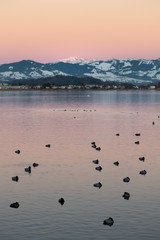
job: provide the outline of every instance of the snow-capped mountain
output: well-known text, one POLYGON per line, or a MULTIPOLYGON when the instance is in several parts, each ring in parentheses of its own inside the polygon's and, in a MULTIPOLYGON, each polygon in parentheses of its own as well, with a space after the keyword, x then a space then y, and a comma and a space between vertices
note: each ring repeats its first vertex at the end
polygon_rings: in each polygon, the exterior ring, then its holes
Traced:
POLYGON ((90 62, 92 62, 86 59, 82 58, 75 56, 77 57, 71 57, 64 59, 60 60, 59 62, 69 63, 76 64, 77 63, 82 64, 86 64, 90 62))
POLYGON ((82 77, 91 77, 105 81, 117 81, 123 83, 142 84, 146 84, 155 83, 160 81, 160 58, 155 60, 129 59, 118 60, 116 59, 105 61, 89 61, 82 59, 74 58, 62 60, 54 63, 48 63, 44 64, 29 60, 25 60, 18 62, 7 64, 0 65, 0 81, 6 81, 26 79, 34 79, 41 78, 50 77, 58 75, 82 77))

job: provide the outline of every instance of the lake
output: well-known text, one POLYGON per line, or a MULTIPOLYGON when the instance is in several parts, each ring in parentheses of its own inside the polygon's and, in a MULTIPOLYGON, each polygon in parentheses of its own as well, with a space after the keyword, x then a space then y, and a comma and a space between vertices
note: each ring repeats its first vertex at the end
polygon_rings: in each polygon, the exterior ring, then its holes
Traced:
POLYGON ((103 240, 107 239, 114 240, 120 239, 129 240, 139 239, 144 240, 158 240, 160 235, 160 216, 159 212, 160 204, 160 146, 160 91, 138 91, 134 90, 124 91, 63 91, 12 91, 0 92, 0 124, 1 128, 0 141, 0 190, 1 194, 0 201, 0 239, 7 240, 45 240, 103 240), (104 225, 103 221, 109 217, 113 217, 114 223, 112 227, 104 225), (39 164, 37 168, 31 167, 31 174, 24 171, 26 167, 31 166, 35 162, 39 164), (16 209, 10 207, 10 203, 19 202, 20 206, 16 209), (94 141, 102 150, 98 151, 90 145, 94 141), (123 198, 124 191, 130 193, 129 201, 123 198), (100 189, 92 185, 99 182, 103 185, 100 189), (147 170, 147 175, 139 175, 140 170, 147 170), (12 181, 13 176, 19 176, 19 182, 12 181), (131 178, 129 183, 123 182, 125 176, 131 178), (61 197, 65 199, 64 206, 58 202, 61 197), (102 171, 95 170, 97 166, 102 166, 102 171), (97 165, 91 161, 99 159, 99 164, 97 165), (138 157, 145 157, 145 161, 140 161, 138 157), (119 166, 114 165, 115 160, 119 162, 119 166), (20 155, 14 152, 19 149, 20 155), (50 144, 50 149, 44 146, 50 144), (134 135, 140 132, 140 136, 134 135), (139 140, 139 144, 134 143, 139 140))

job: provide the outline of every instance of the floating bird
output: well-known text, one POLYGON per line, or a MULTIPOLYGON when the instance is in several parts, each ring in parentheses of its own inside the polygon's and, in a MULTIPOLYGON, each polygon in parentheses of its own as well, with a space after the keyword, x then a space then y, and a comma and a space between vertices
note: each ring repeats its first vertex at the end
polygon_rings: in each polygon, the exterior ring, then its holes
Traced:
POLYGON ((93 148, 95 148, 95 150, 97 146, 93 144, 92 147, 93 148))
POLYGON ((58 202, 62 205, 64 204, 65 200, 62 198, 60 198, 58 202))
POLYGON ((37 163, 33 163, 33 167, 38 167, 40 165, 37 163))
POLYGON ((99 160, 97 159, 92 161, 94 164, 99 164, 99 160))
POLYGON ((139 144, 141 142, 137 141, 136 140, 135 144, 139 144))
POLYGON ((143 170, 139 172, 139 174, 144 175, 148 174, 147 173, 147 171, 145 170, 143 170))
POLYGON ((120 136, 119 132, 118 134, 117 132, 116 136, 120 136))
POLYGON ((117 161, 113 163, 114 165, 118 166, 119 164, 119 162, 117 161))
POLYGON ((96 150, 100 151, 102 149, 100 147, 96 147, 96 150))
POLYGON ((140 136, 141 134, 140 133, 136 133, 135 136, 140 136))
POLYGON ((52 145, 48 144, 44 146, 50 148, 51 146, 52 145))
POLYGON ((140 162, 141 161, 144 161, 145 159, 145 157, 139 157, 140 162))
POLYGON ((101 168, 103 167, 99 166, 95 168, 97 171, 101 171, 103 169, 101 168))
POLYGON ((129 179, 131 178, 127 177, 123 179, 123 182, 129 182, 131 180, 129 179))
POLYGON ((131 195, 127 192, 124 192, 124 194, 122 196, 124 199, 129 200, 130 196, 131 195))
POLYGON ((109 218, 104 220, 103 224, 106 225, 110 226, 111 227, 114 223, 114 222, 113 218, 109 217, 109 218))
POLYGON ((16 177, 12 177, 12 181, 14 181, 18 182, 19 178, 18 176, 14 176, 16 177))
POLYGON ((10 206, 12 208, 18 208, 19 207, 19 203, 17 202, 13 203, 11 203, 10 206))
POLYGON ((102 186, 103 185, 99 182, 92 185, 95 187, 98 187, 100 189, 102 186))
POLYGON ((15 153, 20 154, 20 150, 16 150, 15 153))
POLYGON ((91 142, 92 145, 95 145, 95 142, 91 142))
POLYGON ((152 125, 156 124, 154 123, 156 122, 152 122, 152 125))
POLYGON ((31 173, 31 166, 27 167, 29 168, 25 168, 25 172, 31 173))

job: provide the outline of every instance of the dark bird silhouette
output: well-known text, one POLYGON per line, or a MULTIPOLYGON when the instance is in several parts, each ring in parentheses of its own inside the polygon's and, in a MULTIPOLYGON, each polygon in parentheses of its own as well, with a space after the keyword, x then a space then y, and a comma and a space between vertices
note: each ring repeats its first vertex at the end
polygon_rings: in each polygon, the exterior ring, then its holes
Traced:
POLYGON ((99 164, 99 160, 97 159, 92 161, 94 164, 99 164))
POLYGON ((114 165, 118 166, 119 164, 119 162, 117 161, 113 163, 114 165))
POLYGON ((25 168, 25 172, 31 173, 31 166, 27 167, 29 168, 25 168))
POLYGON ((48 144, 44 146, 50 148, 51 146, 52 145, 48 144))
POLYGON ((16 150, 15 153, 20 154, 20 150, 16 150))
POLYGON ((10 206, 12 208, 18 208, 19 207, 19 203, 17 202, 13 203, 11 203, 10 206))
POLYGON ((60 198, 58 202, 62 205, 64 204, 65 200, 62 198, 60 198))
POLYGON ((103 169, 101 168, 103 167, 99 166, 95 168, 97 171, 101 171, 103 169))
POLYGON ((122 196, 124 199, 129 200, 130 196, 131 195, 127 192, 124 192, 124 194, 122 196))
POLYGON ((40 165, 37 163, 33 163, 33 167, 38 167, 40 165))
POLYGON ((139 172, 139 174, 144 175, 148 174, 147 173, 147 171, 145 170, 143 170, 139 172))
POLYGON ((100 151, 102 149, 100 147, 96 147, 96 150, 100 151))
POLYGON ((99 188, 99 190, 102 186, 103 185, 99 182, 94 184, 93 185, 93 186, 99 188))
POLYGON ((129 182, 131 180, 129 179, 131 178, 127 177, 123 179, 123 182, 129 182))
POLYGON ((106 225, 110 226, 111 227, 114 223, 114 222, 113 218, 109 217, 109 218, 104 220, 103 224, 106 225))
POLYGON ((18 182, 19 178, 18 176, 14 176, 16 177, 12 177, 12 181, 14 181, 18 182))

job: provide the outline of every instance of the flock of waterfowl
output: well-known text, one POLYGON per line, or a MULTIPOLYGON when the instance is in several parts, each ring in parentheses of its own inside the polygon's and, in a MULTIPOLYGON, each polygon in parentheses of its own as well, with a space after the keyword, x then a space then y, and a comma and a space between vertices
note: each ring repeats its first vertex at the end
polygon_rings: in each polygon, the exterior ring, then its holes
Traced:
MULTIPOLYGON (((53 111, 58 111, 71 112, 79 112, 79 110, 77 109, 71 109, 57 110, 53 109, 53 111)), ((91 110, 93 109, 84 109, 81 111, 86 112, 95 112, 96 110, 97 109, 91 110)))
MULTIPOLYGON (((103 224, 106 225, 110 226, 111 227, 114 223, 114 221, 112 217, 108 217, 110 218, 104 220, 103 224)), ((95 142, 91 142, 92 148, 96 149, 98 151, 102 150, 101 149, 99 146, 98 148, 95 142)), ((99 188, 99 190, 102 186, 102 183, 100 182, 93 184, 93 186, 99 188)), ((102 167, 101 166, 97 166, 96 168, 95 166, 95 170, 99 171, 100 173, 102 169, 102 167)), ((92 161, 94 164, 99 164, 99 160, 97 159, 92 161)))
POLYGON ((97 146, 95 143, 95 142, 90 143, 92 144, 92 148, 94 148, 98 151, 102 150, 100 149, 102 148, 98 147, 97 146))
MULTIPOLYGON (((110 218, 104 220, 103 224, 106 225, 110 226, 111 227, 114 223, 114 221, 112 217, 108 217, 110 218)), ((126 200, 129 200, 130 196, 130 193, 126 192, 123 192, 125 193, 121 196, 126 200)), ((91 142, 91 147, 95 149, 100 151, 101 149, 99 146, 98 148, 95 142, 91 142)), ((93 186, 99 188, 99 190, 102 186, 102 183, 100 182, 93 184, 93 186)), ((125 177, 124 179, 123 177, 123 182, 128 183, 130 182, 130 178, 129 177, 125 177)), ((147 171, 146 170, 142 170, 138 173, 141 175, 146 175, 147 173, 147 171)), ((99 160, 97 159, 92 161, 93 163, 98 165, 99 164, 99 160)), ((101 171, 102 169, 102 167, 101 166, 97 166, 95 169, 98 171, 101 171)), ((139 157, 139 160, 144 162, 145 161, 145 157, 143 156, 144 157, 139 157)), ((112 163, 116 166, 119 166, 119 162, 117 161, 112 163)), ((141 136, 141 134, 139 133, 135 133, 135 136, 141 136)), ((135 144, 140 144, 140 141, 136 141, 135 144)), ((120 136, 119 132, 118 134, 117 132, 116 136, 120 136)), ((153 125, 156 123, 152 122, 153 125)))
MULTIPOLYGON (((11 203, 10 206, 12 208, 19 208, 20 205, 19 202, 13 202, 15 203, 11 203)), ((30 175, 31 171, 31 166, 27 166, 29 167, 24 168, 24 171, 29 173, 30 175)), ((18 176, 14 176, 13 178, 12 176, 12 181, 18 182, 19 181, 19 177, 18 176)), ((63 198, 61 198, 57 201, 62 205, 63 205, 65 201, 63 198)), ((39 164, 34 162, 32 165, 34 168, 39 166, 39 164)), ((45 145, 45 147, 50 148, 51 146, 52 145, 49 144, 45 145)), ((20 150, 16 150, 15 152, 16 154, 20 154, 20 150)))
MULTIPOLYGON (((103 223, 105 225, 107 225, 111 227, 114 223, 114 221, 112 217, 108 217, 110 218, 104 220, 103 223)), ((98 151, 102 150, 101 149, 101 147, 97 146, 95 142, 91 142, 91 147, 98 151)), ((121 196, 126 200, 129 200, 130 196, 130 193, 126 192, 123 192, 125 193, 121 196)), ((15 203, 11 203, 10 206, 12 208, 17 208, 21 205, 17 202, 13 202, 15 203)), ((102 187, 102 183, 100 182, 96 182, 98 183, 93 184, 93 186, 100 189, 102 187)), ((128 183, 130 182, 130 178, 129 177, 125 177, 124 179, 123 177, 123 182, 128 183)), ((31 166, 29 166, 25 168, 25 172, 31 173, 31 166)), ((141 175, 146 175, 147 173, 147 171, 146 170, 142 170, 138 173, 141 175)), ((64 198, 61 198, 57 201, 62 205, 63 205, 65 201, 64 198)), ((99 171, 100 172, 102 171, 102 167, 100 165, 96 167, 95 166, 95 170, 99 171)), ((12 176, 12 181, 16 181, 17 182, 19 181, 19 177, 18 176, 14 176, 13 178, 12 176)), ((92 161, 92 162, 97 165, 99 164, 99 160, 97 159, 95 160, 92 161)), ((145 161, 145 157, 143 156, 144 157, 139 157, 139 160, 144 162, 145 161)), ((33 167, 37 167, 40 165, 37 163, 33 163, 32 165, 33 167)), ((112 163, 116 166, 119 166, 119 162, 117 161, 112 163)), ((49 144, 45 145, 45 147, 50 148, 51 146, 52 145, 49 144)), ((141 134, 139 133, 135 133, 135 136, 141 136, 141 134)), ((20 154, 20 150, 16 150, 15 153, 20 154)), ((135 144, 140 144, 140 141, 136 141, 135 144)), ((120 136, 119 132, 118 134, 117 132, 116 136, 120 136)), ((153 125, 156 123, 152 122, 153 125)))

